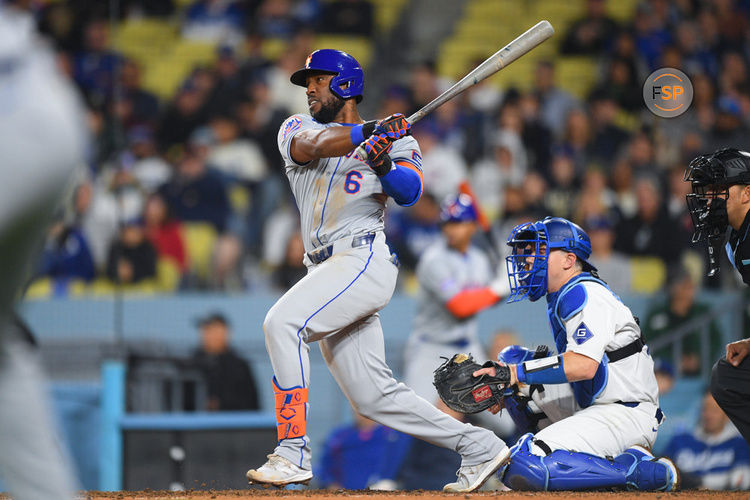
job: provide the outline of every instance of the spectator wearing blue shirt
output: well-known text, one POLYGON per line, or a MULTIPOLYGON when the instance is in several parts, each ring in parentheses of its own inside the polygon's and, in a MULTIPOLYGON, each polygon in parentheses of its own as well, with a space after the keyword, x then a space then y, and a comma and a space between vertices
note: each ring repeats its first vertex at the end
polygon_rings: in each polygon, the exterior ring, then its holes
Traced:
POLYGON ((54 279, 57 285, 64 288, 68 281, 76 279, 87 281, 93 280, 95 273, 95 268, 92 255, 87 241, 81 230, 74 226, 68 226, 59 221, 50 228, 47 241, 43 253, 39 273, 54 279))
POLYGON ((673 459, 683 476, 684 484, 712 490, 750 490, 750 448, 732 424, 711 395, 707 393, 704 398, 699 426, 693 431, 675 435, 668 444, 665 454, 673 459))
POLYGON ((208 222, 220 233, 225 230, 231 210, 224 180, 220 173, 208 167, 202 154, 197 152, 195 145, 191 144, 184 156, 178 164, 175 176, 168 182, 159 188, 160 193, 177 219, 187 222, 208 222))
POLYGON ((336 489, 340 488, 356 490, 372 487, 374 489, 395 489, 395 478, 412 439, 408 436, 386 427, 355 413, 355 420, 353 424, 335 429, 326 440, 322 459, 315 472, 315 476, 319 481, 321 487, 336 489))

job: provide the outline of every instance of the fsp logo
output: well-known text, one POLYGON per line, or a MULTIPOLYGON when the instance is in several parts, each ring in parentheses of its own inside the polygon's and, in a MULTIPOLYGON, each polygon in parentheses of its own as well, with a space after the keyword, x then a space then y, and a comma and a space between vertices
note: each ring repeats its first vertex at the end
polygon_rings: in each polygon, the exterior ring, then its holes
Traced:
POLYGON ((688 77, 682 71, 672 68, 662 68, 653 72, 646 80, 643 87, 643 95, 644 101, 649 110, 658 116, 668 118, 679 116, 689 108, 693 98, 693 87, 688 77))

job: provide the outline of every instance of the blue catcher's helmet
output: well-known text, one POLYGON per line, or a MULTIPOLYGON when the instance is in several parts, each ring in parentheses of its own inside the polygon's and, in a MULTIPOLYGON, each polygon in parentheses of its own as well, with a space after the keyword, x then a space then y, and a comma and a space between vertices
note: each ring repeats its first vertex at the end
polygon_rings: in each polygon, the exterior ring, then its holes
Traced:
POLYGON ((520 301, 527 297, 532 301, 536 301, 547 293, 547 257, 550 251, 558 249, 574 253, 583 264, 585 270, 597 270, 587 260, 591 253, 591 245, 589 237, 578 225, 563 218, 555 217, 547 217, 540 221, 521 224, 515 227, 508 238, 507 244, 512 247, 512 253, 505 259, 511 291, 508 302, 520 301), (533 264, 527 264, 528 258, 533 258, 533 264))
POLYGON ((476 222, 478 219, 478 215, 470 196, 466 194, 461 194, 448 197, 441 207, 440 219, 441 223, 460 222, 476 222))
POLYGON ((362 100, 364 85, 364 74, 360 65, 354 57, 342 51, 331 49, 321 49, 313 52, 308 56, 304 67, 291 75, 290 80, 293 84, 306 87, 306 77, 312 72, 322 72, 335 75, 330 82, 330 89, 334 94, 343 99, 356 98, 358 103, 362 100))

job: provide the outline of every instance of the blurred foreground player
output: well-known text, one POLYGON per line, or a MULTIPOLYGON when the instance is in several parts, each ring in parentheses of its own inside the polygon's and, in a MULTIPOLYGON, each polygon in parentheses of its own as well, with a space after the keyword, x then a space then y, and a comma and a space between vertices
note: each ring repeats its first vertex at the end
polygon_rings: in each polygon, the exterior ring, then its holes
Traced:
POLYGON ((272 364, 279 442, 266 463, 246 473, 250 482, 278 485, 307 482, 312 478, 310 440, 306 432, 310 378, 309 343, 318 342, 327 366, 355 411, 387 427, 459 452, 463 459, 457 481, 445 486, 448 491, 467 492, 476 490, 505 462, 509 453, 506 444, 489 431, 459 422, 445 414, 395 380, 386 362, 383 334, 378 313, 389 301, 396 285, 397 261, 388 249, 383 231, 385 206, 388 196, 404 207, 414 205, 422 191, 421 156, 417 142, 409 134, 410 124, 399 114, 377 122, 363 122, 356 106, 363 96, 364 78, 362 69, 352 56, 337 50, 325 49, 312 52, 303 68, 291 76, 292 83, 305 87, 311 115, 297 114, 287 119, 280 129, 277 142, 299 210, 308 273, 276 302, 264 320, 265 343, 272 364), (354 152, 360 144, 364 153, 354 152))
POLYGON ((74 168, 82 162, 85 140, 83 116, 77 100, 70 87, 57 73, 53 56, 35 35, 32 17, 12 7, 0 4, 0 274, 2 281, 0 288, 0 475, 11 496, 17 500, 69 500, 73 498, 75 487, 68 461, 52 431, 51 411, 44 391, 42 370, 39 361, 14 318, 13 305, 27 275, 28 267, 67 185, 74 168))
MULTIPOLYGON (((616 487, 637 490, 673 491, 680 485, 677 470, 669 460, 656 458, 648 452, 654 443, 663 415, 658 406, 657 386, 652 361, 633 314, 597 275, 596 270, 587 260, 591 252, 590 238, 582 229, 567 219, 548 217, 543 220, 516 226, 507 240, 513 251, 507 259, 511 292, 509 302, 529 299, 534 302, 546 295, 548 315, 558 355, 537 357, 533 351, 517 346, 506 348, 498 358, 504 363, 474 371, 475 377, 485 374, 503 377, 518 388, 507 397, 532 399, 551 423, 536 433, 526 433, 511 449, 511 460, 502 473, 502 481, 513 490, 579 490, 616 487)), ((520 428, 528 422, 518 421, 520 428)))
MULTIPOLYGON (((713 153, 699 156, 692 161, 686 170, 685 180, 692 183, 692 192, 686 196, 695 228, 693 242, 706 240, 709 248, 710 276, 718 270, 718 258, 716 254, 726 239, 726 251, 730 261, 740 274, 744 283, 750 285, 750 190, 750 153, 734 149, 723 149, 713 153)), ((718 361, 714 367, 711 380, 711 392, 715 399, 746 440, 750 444, 750 358, 750 338, 726 345, 726 356, 718 361)))

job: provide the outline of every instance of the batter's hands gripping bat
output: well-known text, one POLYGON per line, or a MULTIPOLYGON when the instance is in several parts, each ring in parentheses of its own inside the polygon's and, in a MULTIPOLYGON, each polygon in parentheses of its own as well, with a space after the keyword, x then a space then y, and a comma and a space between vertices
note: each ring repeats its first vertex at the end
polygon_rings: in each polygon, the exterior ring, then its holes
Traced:
MULTIPOLYGON (((422 108, 407 118, 408 123, 414 124, 443 104, 473 86, 504 68, 548 39, 554 34, 554 27, 546 20, 542 20, 488 58, 458 82, 422 108)), ((361 147, 357 147, 357 154, 359 158, 365 158, 366 154, 361 147)))

